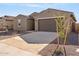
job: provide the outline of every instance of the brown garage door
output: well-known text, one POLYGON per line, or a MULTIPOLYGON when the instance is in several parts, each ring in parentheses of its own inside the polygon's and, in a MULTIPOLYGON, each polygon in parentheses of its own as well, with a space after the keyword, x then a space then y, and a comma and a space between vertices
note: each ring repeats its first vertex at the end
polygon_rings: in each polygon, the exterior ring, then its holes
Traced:
POLYGON ((50 31, 55 32, 56 32, 56 23, 54 19, 40 19, 38 22, 38 30, 41 31, 47 31, 52 32, 50 31))

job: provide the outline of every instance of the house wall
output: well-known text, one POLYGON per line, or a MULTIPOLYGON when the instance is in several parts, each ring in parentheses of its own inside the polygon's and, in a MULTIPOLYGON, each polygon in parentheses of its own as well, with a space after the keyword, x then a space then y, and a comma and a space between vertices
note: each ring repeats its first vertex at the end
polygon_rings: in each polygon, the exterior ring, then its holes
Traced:
POLYGON ((12 30, 14 25, 13 21, 14 22, 15 21, 9 20, 6 21, 7 25, 6 25, 9 30, 12 30))
POLYGON ((75 32, 79 33, 79 23, 75 23, 75 32))
POLYGON ((14 30, 19 31, 17 30, 22 31, 32 30, 34 25, 34 24, 33 20, 28 20, 27 18, 16 18, 16 20, 14 22, 14 27, 13 25, 14 29, 14 30), (21 20, 20 27, 18 25, 18 20, 20 19, 21 20))
POLYGON ((33 30, 34 28, 34 20, 30 19, 32 20, 27 20, 27 25, 26 23, 27 29, 28 30, 33 30))
POLYGON ((18 22, 19 18, 17 18, 16 20, 15 18, 13 29, 16 31, 26 31, 27 29, 27 25, 26 22, 27 24, 27 19, 20 19, 21 21, 20 26, 18 22))

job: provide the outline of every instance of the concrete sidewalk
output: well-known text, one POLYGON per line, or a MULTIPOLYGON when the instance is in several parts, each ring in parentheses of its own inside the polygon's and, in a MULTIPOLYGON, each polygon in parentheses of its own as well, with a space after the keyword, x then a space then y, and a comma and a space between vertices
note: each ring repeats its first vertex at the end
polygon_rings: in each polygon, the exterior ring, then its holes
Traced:
POLYGON ((4 43, 0 43, 0 56, 34 56, 34 54, 30 52, 22 50, 22 49, 17 48, 10 45, 8 45, 4 43))
MULTIPOLYGON (((30 44, 26 42, 21 38, 19 36, 13 37, 13 38, 8 38, 8 39, 1 40, 0 43, 7 44, 8 45, 22 50, 27 52, 28 51, 28 52, 31 52, 29 53, 30 55, 34 54, 34 55, 40 55, 37 53, 42 50, 44 47, 47 46, 48 44, 30 44), (32 53, 32 54, 30 54, 30 53, 32 53)), ((10 48, 5 48, 5 50, 10 48)), ((3 48, 1 48, 2 50, 3 48)), ((3 51, 5 51, 3 50, 3 51)), ((13 52, 12 50, 11 50, 13 52)), ((16 54, 15 55, 16 55, 16 54)))

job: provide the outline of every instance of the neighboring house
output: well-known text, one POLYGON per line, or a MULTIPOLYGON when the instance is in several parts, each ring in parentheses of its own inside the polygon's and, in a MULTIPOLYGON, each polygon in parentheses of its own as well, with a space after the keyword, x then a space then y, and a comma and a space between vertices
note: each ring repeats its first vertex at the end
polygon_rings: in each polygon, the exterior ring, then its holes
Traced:
POLYGON ((0 31, 2 31, 6 29, 6 21, 2 18, 4 17, 0 17, 0 31))
MULTIPOLYGON (((54 19, 58 16, 59 17, 60 16, 64 16, 65 17, 65 21, 64 21, 66 25, 67 21, 71 23, 71 27, 71 30, 69 31, 72 31, 72 29, 74 30, 74 28, 73 28, 72 27, 74 27, 74 25, 76 24, 74 24, 76 21, 73 13, 71 12, 60 10, 58 10, 49 8, 45 10, 44 10, 39 13, 36 13, 36 12, 30 15, 31 16, 34 18, 35 24, 35 31, 49 31, 56 32, 56 23, 54 19)), ((63 19, 63 18, 62 17, 62 19, 63 19)))
POLYGON ((15 17, 14 25, 13 29, 14 27, 14 30, 19 31, 23 31, 32 30, 33 28, 33 20, 28 17, 29 16, 21 15, 21 14, 15 17))
POLYGON ((15 17, 11 16, 5 16, 2 18, 4 18, 6 22, 6 26, 8 30, 13 30, 14 23, 15 17))

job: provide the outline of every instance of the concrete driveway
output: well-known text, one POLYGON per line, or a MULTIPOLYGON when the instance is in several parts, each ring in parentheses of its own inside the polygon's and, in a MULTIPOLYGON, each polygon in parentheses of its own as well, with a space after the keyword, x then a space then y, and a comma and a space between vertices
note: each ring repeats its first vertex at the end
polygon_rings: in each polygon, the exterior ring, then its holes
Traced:
POLYGON ((57 33, 55 32, 34 32, 27 34, 19 36, 23 39, 23 40, 29 43, 31 43, 34 44, 32 43, 39 44, 45 44, 46 43, 47 44, 53 41, 57 38, 57 33))

